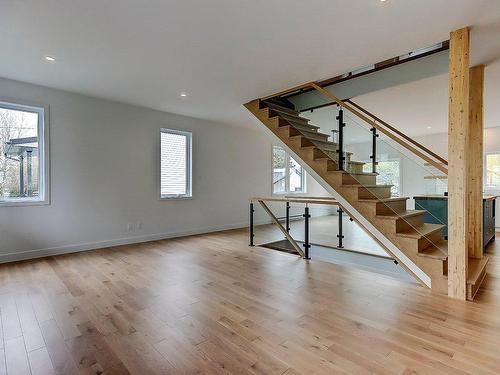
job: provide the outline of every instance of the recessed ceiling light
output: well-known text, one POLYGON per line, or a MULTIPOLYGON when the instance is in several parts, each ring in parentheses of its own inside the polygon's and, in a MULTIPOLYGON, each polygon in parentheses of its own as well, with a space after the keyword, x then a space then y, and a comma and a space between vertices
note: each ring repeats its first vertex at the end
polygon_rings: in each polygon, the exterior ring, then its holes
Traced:
POLYGON ((180 95, 180 97, 186 97, 189 95, 185 92, 181 92, 180 95))
POLYGON ((427 129, 432 129, 432 126, 427 126, 427 129))
POLYGON ((45 56, 45 60, 49 62, 55 62, 56 60, 54 57, 50 56, 45 56))

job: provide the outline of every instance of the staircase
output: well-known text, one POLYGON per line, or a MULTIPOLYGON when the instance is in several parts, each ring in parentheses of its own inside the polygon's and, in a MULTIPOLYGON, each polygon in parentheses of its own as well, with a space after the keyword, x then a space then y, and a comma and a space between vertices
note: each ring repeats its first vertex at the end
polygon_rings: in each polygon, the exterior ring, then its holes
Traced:
MULTIPOLYGON (((391 197, 391 185, 381 185, 376 182, 377 173, 363 173, 364 162, 355 160, 355 155, 349 153, 345 155, 344 168, 339 168, 339 145, 329 141, 329 135, 320 133, 318 126, 313 125, 285 102, 256 99, 244 105, 253 114, 298 156, 306 164, 311 168, 340 195, 419 268, 430 277, 432 290, 447 294, 448 245, 442 234, 444 225, 424 223, 425 211, 407 209, 408 197, 391 197)), ((480 259, 469 259, 469 277, 467 281, 467 299, 472 300, 484 277, 488 257, 480 259)))

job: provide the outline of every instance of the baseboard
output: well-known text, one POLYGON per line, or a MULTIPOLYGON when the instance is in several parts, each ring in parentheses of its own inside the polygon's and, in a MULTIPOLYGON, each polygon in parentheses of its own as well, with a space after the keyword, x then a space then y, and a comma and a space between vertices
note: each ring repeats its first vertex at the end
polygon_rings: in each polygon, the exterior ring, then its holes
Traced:
POLYGON ((111 247, 125 245, 175 238, 221 231, 248 227, 248 222, 222 226, 208 227, 194 230, 177 232, 155 234, 131 237, 97 242, 78 244, 66 245, 58 247, 31 250, 14 253, 0 254, 0 263, 5 263, 40 258, 50 256, 73 253, 111 247))

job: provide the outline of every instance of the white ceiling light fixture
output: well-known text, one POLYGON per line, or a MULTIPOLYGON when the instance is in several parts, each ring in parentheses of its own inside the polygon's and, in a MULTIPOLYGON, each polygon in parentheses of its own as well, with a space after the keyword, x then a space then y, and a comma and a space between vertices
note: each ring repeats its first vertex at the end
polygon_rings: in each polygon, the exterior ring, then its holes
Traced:
POLYGON ((427 126, 427 129, 432 129, 432 126, 427 126))
POLYGON ((51 62, 55 62, 56 60, 56 58, 52 56, 47 55, 44 57, 46 61, 51 62))
POLYGON ((185 98, 189 95, 185 92, 181 92, 180 95, 180 97, 185 98))

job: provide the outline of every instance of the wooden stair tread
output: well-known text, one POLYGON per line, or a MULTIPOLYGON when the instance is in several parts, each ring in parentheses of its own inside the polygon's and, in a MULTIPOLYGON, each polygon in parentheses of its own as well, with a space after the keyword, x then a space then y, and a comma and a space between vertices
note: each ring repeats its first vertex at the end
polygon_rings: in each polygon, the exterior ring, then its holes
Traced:
POLYGON ((475 258, 468 258, 468 271, 467 284, 474 285, 477 283, 482 281, 481 274, 482 276, 483 272, 489 261, 489 257, 485 255, 484 257, 479 259, 475 258))
POLYGON ((378 202, 383 203, 401 201, 406 201, 411 198, 407 197, 391 197, 389 198, 378 198, 369 199, 365 198, 361 199, 358 199, 359 202, 366 203, 371 203, 378 202))
POLYGON ((437 231, 442 230, 445 226, 441 224, 433 224, 426 223, 402 232, 397 232, 396 235, 400 237, 412 238, 419 239, 428 236, 433 233, 437 231))
POLYGON ((338 170, 334 171, 329 171, 326 173, 341 173, 356 176, 378 176, 378 173, 367 172, 357 173, 352 172, 348 172, 341 170, 338 170))
MULTIPOLYGON (((319 136, 323 138, 323 137, 327 138, 324 140, 328 139, 329 135, 323 133, 317 132, 313 130, 309 131, 310 130, 301 129, 295 128, 302 133, 310 133, 312 137, 319 136)), ((306 138, 309 137, 305 134, 301 134, 292 136, 290 137, 305 136, 306 138)), ((293 127, 292 124, 291 127, 293 127)))
MULTIPOLYGON (((304 146, 301 148, 315 147, 319 150, 323 152, 335 152, 333 151, 327 150, 323 150, 315 146, 304 146)), ((320 157, 315 157, 315 160, 326 159, 331 159, 331 157, 327 156, 318 156, 320 157)), ((353 153, 347 152, 346 155, 353 155, 353 153)))
POLYGON ((418 252, 419 257, 420 256, 427 257, 435 259, 443 260, 443 261, 447 259, 448 255, 448 251, 447 248, 448 248, 446 240, 442 240, 435 244, 434 244, 418 252))
POLYGON ((408 210, 398 213, 391 214, 385 215, 378 215, 375 217, 382 219, 393 220, 402 219, 410 217, 422 215, 426 213, 428 211, 422 210, 408 210))
POLYGON ((361 165, 367 164, 365 162, 355 161, 349 161, 350 164, 354 164, 361 165))
POLYGON ((276 115, 270 115, 267 117, 271 119, 273 118, 280 117, 285 120, 291 123, 299 124, 305 126, 309 126, 319 130, 319 126, 309 124, 310 120, 306 118, 301 117, 297 117, 276 111, 275 112, 279 113, 276 115))
POLYGON ((274 103, 264 101, 264 104, 268 107, 277 111, 279 111, 292 114, 298 116, 299 114, 299 112, 295 110, 289 109, 291 108, 284 107, 274 103))
POLYGON ((367 184, 363 185, 359 184, 343 184, 342 187, 353 187, 372 188, 391 188, 395 185, 373 184, 369 185, 367 184))

